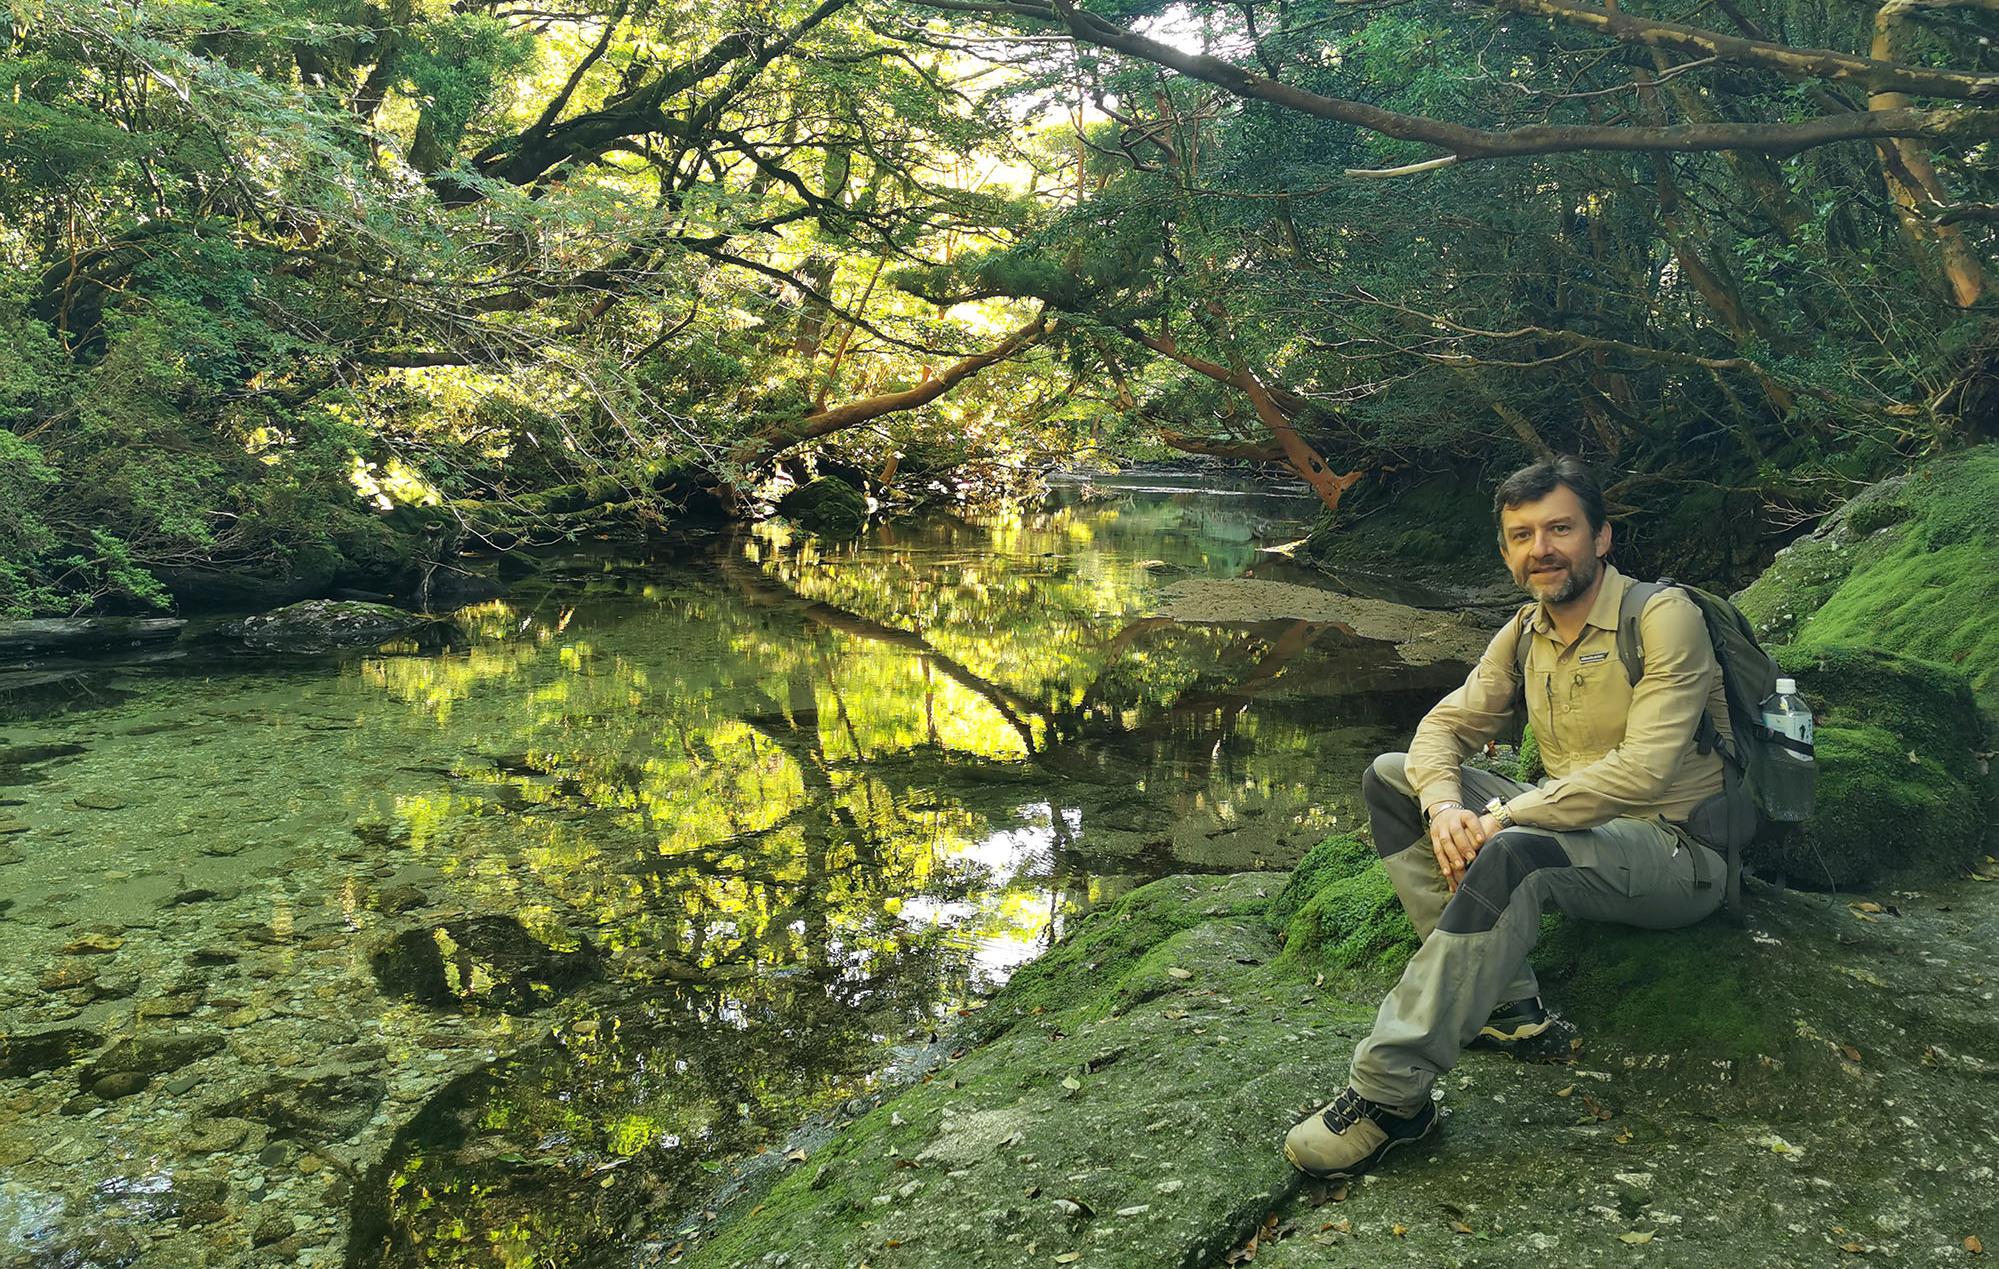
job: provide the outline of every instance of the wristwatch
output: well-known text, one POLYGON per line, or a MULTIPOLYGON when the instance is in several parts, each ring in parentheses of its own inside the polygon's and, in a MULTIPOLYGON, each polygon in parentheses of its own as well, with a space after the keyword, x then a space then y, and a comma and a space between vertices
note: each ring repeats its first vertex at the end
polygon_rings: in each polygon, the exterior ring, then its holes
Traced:
POLYGON ((1484 811, 1493 817, 1500 825, 1502 829, 1509 829, 1516 826, 1514 821, 1508 810, 1506 800, 1499 797, 1493 797, 1485 806, 1484 811))

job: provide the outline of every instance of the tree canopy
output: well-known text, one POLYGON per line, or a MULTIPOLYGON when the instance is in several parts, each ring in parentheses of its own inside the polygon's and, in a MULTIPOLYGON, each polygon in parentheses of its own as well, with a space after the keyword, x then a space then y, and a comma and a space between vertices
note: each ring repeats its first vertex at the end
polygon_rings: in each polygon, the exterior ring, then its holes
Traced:
POLYGON ((1995 96, 1990 3, 1916 0, 1845 9, 1791 0, 1240 2, 1013 0, 589 0, 548 8, 497 1, 42 3, 16 7, 0 86, 0 609, 16 613, 162 603, 205 571, 288 578, 307 588, 368 573, 393 517, 424 507, 450 547, 558 535, 606 504, 655 520, 697 495, 739 512, 815 471, 840 471, 886 500, 958 495, 1038 464, 1192 452, 1272 464, 1307 483, 1332 511, 1419 478, 1567 450, 1610 467, 1617 506, 1729 521, 1751 554, 1826 511, 1855 481, 1991 431, 1995 96))

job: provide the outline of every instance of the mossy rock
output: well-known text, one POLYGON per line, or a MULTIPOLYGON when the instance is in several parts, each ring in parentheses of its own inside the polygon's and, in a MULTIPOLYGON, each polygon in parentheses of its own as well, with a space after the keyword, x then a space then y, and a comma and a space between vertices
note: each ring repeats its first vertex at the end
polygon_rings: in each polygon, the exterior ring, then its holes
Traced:
POLYGON ((1444 475, 1405 485, 1393 480, 1365 480, 1345 497, 1337 515, 1323 515, 1303 549, 1306 556, 1332 568, 1400 578, 1416 569, 1426 580, 1458 587, 1505 588, 1511 585, 1499 553, 1487 495, 1467 496, 1471 483, 1456 475, 1444 475))
MULTIPOLYGON (((1384 868, 1370 849, 1360 870, 1337 875, 1331 865, 1348 844, 1337 837, 1315 849, 1314 854, 1325 852, 1316 871, 1299 885, 1302 896, 1285 924, 1285 946, 1277 964, 1303 976, 1325 975, 1344 981, 1383 987, 1393 980, 1416 949, 1417 939, 1384 868)), ((1293 893, 1288 887, 1280 899, 1293 893)))
POLYGON ((1907 475, 1873 486, 1846 505, 1815 533, 1790 547, 1736 601, 1766 641, 1815 646, 1844 644, 1881 647, 1962 669, 1984 709, 1999 710, 1999 628, 1990 617, 1999 607, 1999 445, 1987 445, 1935 460, 1907 475))
POLYGON ((1265 914, 1274 927, 1281 929, 1321 890, 1331 884, 1349 879, 1363 871, 1378 858, 1375 849, 1359 834, 1341 833, 1328 836, 1312 848, 1294 868, 1285 885, 1269 902, 1265 914))
POLYGON ((1810 888, 1847 888, 1867 884, 1890 874, 1909 874, 1909 880, 1952 874, 1985 850, 1982 830, 1990 783, 1977 764, 1985 730, 1968 679, 1950 667, 1866 648, 1823 645, 1774 649, 1780 669, 1795 678, 1818 719, 1816 814, 1800 828, 1751 846, 1744 857, 1755 871, 1810 888))
POLYGON ((1787 1019, 1765 1007, 1752 969, 1762 961, 1748 932, 1714 920, 1689 929, 1648 930, 1549 916, 1543 918, 1543 933, 1532 958, 1544 989, 1592 1043, 1648 1054, 1683 1053, 1711 1059, 1742 1061, 1783 1052, 1787 1019))
POLYGON ((1908 745, 1898 736, 1881 726, 1820 726, 1815 737, 1818 765, 1817 812, 1804 826, 1771 841, 1755 843, 1744 856, 1759 873, 1782 875, 1791 883, 1813 888, 1847 888, 1868 884, 1891 872, 1913 874, 1909 879, 1947 875, 1975 859, 1983 850, 1984 799, 1979 788, 1908 745))
POLYGON ((1270 874, 1239 874, 1227 877, 1174 877, 1144 885, 1085 917, 1044 955, 1021 968, 968 1025, 974 1037, 990 1040, 1024 1018, 1070 1010, 1083 1019, 1108 1016, 1144 996, 1144 987, 1162 974, 1164 966, 1147 963, 1150 956, 1180 932, 1223 916, 1262 915, 1273 878, 1270 874))
POLYGON ((1956 772, 1969 773, 1973 753, 1983 748, 1984 726, 1968 678, 1955 668, 1872 648, 1833 644, 1771 648, 1782 673, 1795 679, 1820 724, 1882 726, 1901 738, 1909 747, 1936 757, 1956 772))
POLYGON ((843 540, 857 537, 866 526, 868 514, 867 498, 847 482, 830 477, 820 477, 790 492, 777 505, 778 512, 808 532, 823 537, 843 540))

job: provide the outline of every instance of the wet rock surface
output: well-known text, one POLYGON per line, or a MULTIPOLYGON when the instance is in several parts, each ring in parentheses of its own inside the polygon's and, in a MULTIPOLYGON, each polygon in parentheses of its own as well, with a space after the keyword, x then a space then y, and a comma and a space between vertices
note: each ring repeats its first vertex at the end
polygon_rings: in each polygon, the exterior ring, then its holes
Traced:
POLYGON ((80 617, 20 620, 0 622, 0 663, 21 656, 51 653, 75 654, 120 651, 134 647, 170 641, 180 636, 187 622, 173 618, 80 617))
POLYGON ((1647 1034, 1580 987, 1582 1047, 1571 1064, 1534 1065, 1473 1053, 1442 1081, 1443 1134, 1352 1186, 1308 1184, 1277 1153, 1289 1124, 1340 1088, 1350 1048, 1369 1025, 1379 979, 1303 977, 1276 963, 1277 935, 1256 902, 1282 891, 1282 874, 1167 880, 1140 891, 1091 921, 1137 928, 1139 937, 1099 931, 1091 953, 1031 985, 1035 1001, 1071 999, 1069 1008, 998 997, 995 1038, 853 1123, 772 1185, 729 1203, 714 1234, 700 1217, 659 1232, 659 1244, 695 1238, 685 1264, 722 1265, 1218 1265, 1255 1235, 1257 1264, 1607 1264, 1816 1265, 1859 1251, 1928 1264, 1963 1257, 1962 1241, 1999 1223, 1991 1159, 1999 1139, 1987 1054, 1999 1043, 1989 952, 1999 934, 1999 894, 1971 884, 1898 897, 1897 916, 1880 918, 1818 895, 1759 893, 1748 932, 1706 926, 1669 935, 1689 942, 1688 975, 1734 957, 1767 1026, 1735 1033, 1653 1017, 1647 1034))
POLYGON ((250 651, 311 655, 343 648, 370 647, 423 632, 440 629, 435 618, 382 604, 335 600, 308 600, 266 613, 230 622, 217 627, 213 637, 236 643, 250 651))

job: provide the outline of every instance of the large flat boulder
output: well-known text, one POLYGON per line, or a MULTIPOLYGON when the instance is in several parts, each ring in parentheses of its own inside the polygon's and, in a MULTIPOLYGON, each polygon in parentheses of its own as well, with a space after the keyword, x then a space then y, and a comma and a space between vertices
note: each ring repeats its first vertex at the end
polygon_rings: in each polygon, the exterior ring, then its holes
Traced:
POLYGON ((1689 1265, 1808 1265, 1863 1251, 1927 1262, 1999 1227, 1989 1156, 1999 1125, 1989 1092, 1999 1021, 1984 1001, 1991 948, 1999 937, 1999 888, 1965 883, 1866 912, 1818 895, 1759 891, 1747 930, 1719 921, 1672 933, 1550 922, 1537 962, 1554 1004, 1569 1010, 1585 1041, 1571 1065, 1535 1065, 1470 1054, 1442 1081, 1443 1135, 1362 1183, 1334 1189, 1305 1183, 1278 1154, 1283 1133, 1301 1112, 1342 1085, 1348 1057, 1409 943, 1369 888, 1372 850, 1351 836, 1323 843, 1292 876, 1174 877, 1139 889, 1089 917, 977 1016, 974 1047, 789 1164, 780 1177, 658 1234, 693 1266, 1191 1266, 1218 1264, 1256 1238, 1257 1264, 1610 1264, 1646 1256, 1689 1265))
POLYGON ((0 663, 22 657, 52 654, 77 655, 101 654, 171 641, 179 636, 187 623, 178 618, 77 617, 30 619, 0 622, 0 663))

